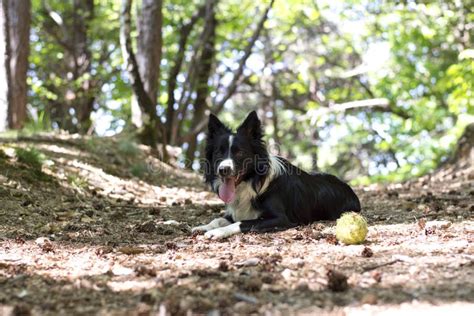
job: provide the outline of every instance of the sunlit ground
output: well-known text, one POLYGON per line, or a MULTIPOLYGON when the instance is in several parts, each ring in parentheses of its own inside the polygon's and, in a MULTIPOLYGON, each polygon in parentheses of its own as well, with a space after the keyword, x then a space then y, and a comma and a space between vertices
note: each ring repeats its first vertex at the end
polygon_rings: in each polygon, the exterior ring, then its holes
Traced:
POLYGON ((100 313, 108 315, 118 312, 129 314, 205 312, 218 310, 225 314, 260 312, 302 314, 324 313, 337 314, 424 312, 439 314, 450 311, 466 314, 473 309, 474 285, 474 237, 472 168, 445 169, 431 177, 401 185, 367 187, 358 190, 369 225, 369 234, 364 245, 345 246, 334 242, 334 222, 325 222, 277 233, 238 235, 221 242, 190 235, 190 227, 206 222, 220 214, 222 206, 213 195, 205 191, 199 178, 173 169, 136 177, 128 170, 135 161, 116 161, 117 168, 107 168, 114 151, 104 145, 96 152, 78 146, 38 142, 1 144, 9 159, 1 161, 0 178, 0 237, 0 282, 5 290, 0 293, 1 313, 7 315, 14 309, 27 309, 34 314, 55 313, 100 313), (35 175, 29 167, 16 162, 13 147, 33 145, 47 156, 42 169, 45 177, 27 179, 35 175), (341 292, 331 290, 328 270, 336 270, 348 279, 341 292))

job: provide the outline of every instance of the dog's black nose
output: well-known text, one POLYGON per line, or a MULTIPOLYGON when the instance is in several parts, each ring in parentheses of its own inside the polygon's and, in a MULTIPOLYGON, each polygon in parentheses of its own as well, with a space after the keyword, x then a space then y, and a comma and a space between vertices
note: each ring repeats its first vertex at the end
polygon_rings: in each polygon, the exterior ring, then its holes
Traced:
POLYGON ((222 177, 227 177, 231 176, 232 172, 232 168, 229 166, 220 166, 218 170, 219 175, 222 177))

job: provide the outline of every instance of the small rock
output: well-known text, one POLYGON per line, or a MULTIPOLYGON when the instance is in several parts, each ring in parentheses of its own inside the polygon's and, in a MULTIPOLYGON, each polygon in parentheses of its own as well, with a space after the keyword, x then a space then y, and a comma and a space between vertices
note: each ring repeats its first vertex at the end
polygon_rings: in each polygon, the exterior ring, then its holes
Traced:
POLYGON ((258 258, 251 258, 235 263, 235 265, 239 267, 244 267, 255 266, 259 264, 260 263, 260 259, 258 258))
POLYGON ((43 252, 50 252, 54 251, 54 249, 53 245, 49 239, 45 237, 40 237, 35 240, 35 243, 40 247, 43 252))
POLYGON ((368 247, 364 247, 364 248, 361 253, 362 257, 368 258, 373 256, 373 251, 368 247))
POLYGON ((135 267, 135 272, 137 275, 138 276, 148 276, 155 277, 156 275, 156 273, 155 269, 147 267, 146 265, 139 265, 135 267))
POLYGON ((113 267, 111 271, 112 275, 119 276, 121 276, 130 275, 134 273, 134 270, 129 268, 124 267, 119 265, 117 265, 113 267))
POLYGON ((289 263, 290 268, 295 269, 301 268, 305 265, 305 261, 303 259, 299 258, 293 258, 289 263))
POLYGON ((220 261, 218 268, 219 271, 225 272, 229 271, 229 266, 227 262, 225 261, 220 261))
POLYGON ((292 275, 293 275, 293 271, 289 269, 285 269, 281 274, 284 279, 287 280, 291 279, 292 275))
POLYGON ((253 304, 241 301, 242 302, 237 302, 233 307, 233 309, 236 313, 244 315, 246 315, 254 313, 257 311, 257 306, 254 305, 256 304, 253 304))
POLYGON ((331 234, 328 234, 325 238, 326 242, 330 244, 337 245, 338 243, 338 241, 335 235, 331 234))
POLYGON ((372 278, 378 283, 380 283, 382 279, 382 273, 378 271, 373 271, 371 274, 372 278))
POLYGON ((328 270, 327 274, 328 282, 327 286, 329 290, 333 291, 334 292, 341 292, 345 291, 349 288, 348 283, 347 281, 348 277, 342 273, 334 270, 328 270))

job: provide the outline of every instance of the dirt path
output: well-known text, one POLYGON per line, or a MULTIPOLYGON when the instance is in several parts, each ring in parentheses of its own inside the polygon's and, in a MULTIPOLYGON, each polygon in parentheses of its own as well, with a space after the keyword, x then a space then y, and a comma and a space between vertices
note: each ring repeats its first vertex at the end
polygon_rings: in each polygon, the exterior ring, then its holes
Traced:
POLYGON ((207 221, 219 215, 224 206, 205 190, 195 175, 164 166, 141 150, 136 151, 115 140, 108 140, 103 143, 65 142, 61 145, 43 141, 34 142, 34 146, 47 156, 41 172, 15 158, 14 147, 27 147, 32 142, 4 142, 0 147, 0 315, 31 315, 76 314, 131 315, 204 313, 219 314, 271 313, 276 315, 325 313, 335 315, 344 314, 423 311, 441 314, 446 311, 468 314, 474 310, 474 171, 472 167, 446 170, 404 185, 376 186, 358 190, 370 227, 366 245, 347 246, 336 244, 334 237, 334 222, 321 223, 277 233, 237 235, 219 243, 190 235, 190 227, 207 221), (146 170, 138 177, 133 175, 142 161, 146 161, 146 170))

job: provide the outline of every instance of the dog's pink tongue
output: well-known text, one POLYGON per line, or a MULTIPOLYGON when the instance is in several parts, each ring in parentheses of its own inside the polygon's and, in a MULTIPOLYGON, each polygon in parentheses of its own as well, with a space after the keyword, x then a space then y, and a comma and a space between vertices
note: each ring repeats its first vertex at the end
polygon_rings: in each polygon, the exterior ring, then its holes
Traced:
POLYGON ((219 191, 219 196, 225 203, 229 203, 233 201, 235 197, 235 179, 233 178, 227 178, 223 181, 225 182, 220 186, 219 191))

